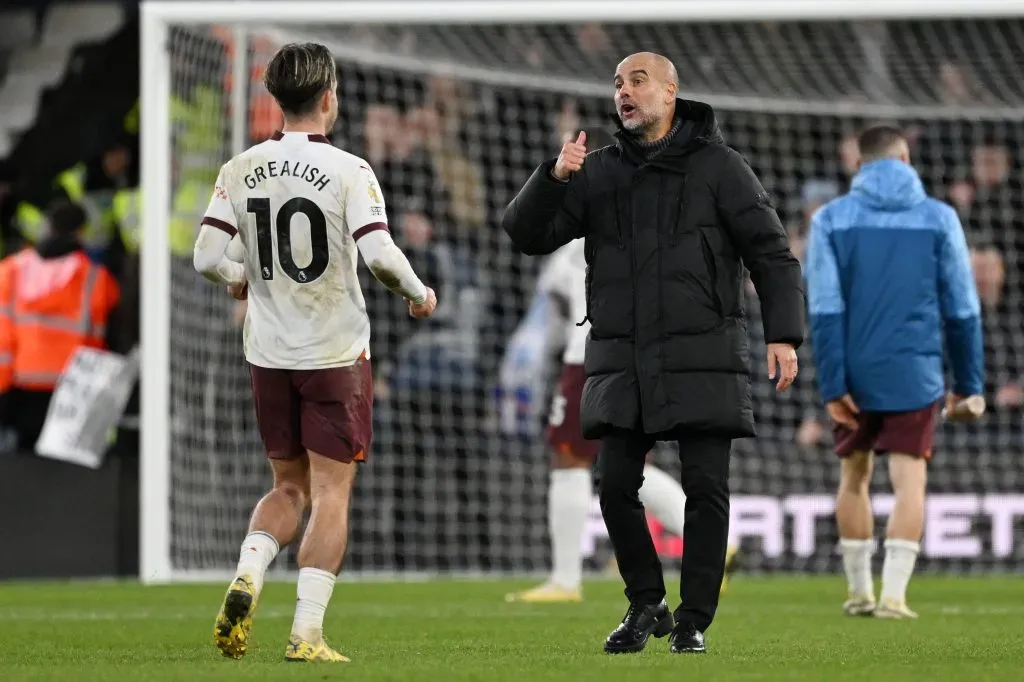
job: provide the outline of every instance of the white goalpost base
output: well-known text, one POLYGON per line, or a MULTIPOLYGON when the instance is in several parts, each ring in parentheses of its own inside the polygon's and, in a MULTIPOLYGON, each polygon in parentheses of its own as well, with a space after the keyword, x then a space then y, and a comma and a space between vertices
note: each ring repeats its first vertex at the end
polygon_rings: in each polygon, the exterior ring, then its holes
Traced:
MULTIPOLYGON (((558 43, 578 23, 606 24, 606 41, 642 45, 629 27, 658 23, 658 41, 674 41, 696 73, 702 62, 687 51, 686 36, 705 37, 726 23, 744 41, 775 40, 786 46, 798 33, 761 34, 762 22, 810 22, 825 28, 867 22, 927 28, 900 36, 929 68, 945 39, 933 21, 1003 19, 1020 24, 1024 3, 999 0, 636 0, 629 2, 598 0, 381 1, 377 2, 143 2, 141 6, 141 133, 143 213, 140 580, 149 583, 227 579, 254 493, 260 482, 258 440, 253 438, 233 366, 242 367, 241 351, 217 308, 199 299, 172 253, 170 231, 184 156, 210 150, 193 150, 174 109, 193 76, 208 73, 213 89, 230 76, 225 120, 211 120, 194 138, 224 137, 220 163, 251 144, 248 127, 253 66, 266 56, 249 54, 253 41, 317 40, 329 45, 342 67, 343 104, 361 116, 374 107, 396 106, 406 118, 420 106, 410 93, 426 78, 452 79, 477 91, 480 123, 467 124, 443 151, 432 149, 431 171, 403 168, 412 189, 399 205, 412 212, 418 190, 436 181, 456 195, 477 182, 485 204, 500 204, 535 164, 557 149, 554 139, 530 139, 565 107, 577 107, 576 125, 597 124, 601 100, 610 98, 607 73, 592 71, 576 42, 558 43), (565 68, 532 67, 524 61, 483 61, 490 47, 504 40, 510 25, 523 28, 523 46, 555 52, 565 68), (234 51, 224 65, 177 40, 175 31, 203 36, 214 25, 233 35, 234 51), (355 27, 384 31, 372 44, 333 35, 355 27), (467 169, 496 163, 500 190, 467 169), (478 161, 471 152, 502 144, 502 158, 478 161), (219 338, 214 349, 196 350, 206 333, 219 338), (411 46, 388 42, 407 27, 411 46), (195 384, 176 398, 171 394, 174 382, 195 384), (224 463, 245 454, 245 464, 224 463), (231 404, 220 414, 225 392, 231 404), (182 318, 195 326, 179 330, 182 318)), ((369 488, 358 514, 384 507, 359 551, 359 567, 340 578, 420 580, 435 576, 541 575, 546 558, 544 517, 535 510, 548 480, 544 447, 495 436, 494 416, 470 417, 457 446, 476 453, 471 463, 449 464, 443 452, 456 446, 437 437, 459 417, 458 389, 441 388, 437 413, 423 415, 420 399, 396 389, 385 417, 386 441, 406 459, 377 453, 364 482, 369 488), (468 552, 497 557, 484 569, 399 555, 405 545, 426 549, 432 536, 447 547, 466 542, 468 552), (404 485, 404 463, 430 449, 439 452, 420 472, 425 490, 404 485), (472 537, 461 538, 467 518, 480 526, 472 537), (374 543, 387 541, 391 555, 379 559, 374 543)), ((727 139, 753 158, 771 191, 796 196, 816 177, 834 185, 839 163, 827 157, 856 124, 881 118, 941 126, 927 173, 945 182, 945 155, 968 156, 983 123, 1016 139, 1024 107, 1016 82, 989 101, 942 102, 930 94, 875 100, 851 86, 856 96, 836 97, 841 64, 789 64, 792 92, 757 90, 758 63, 750 62, 751 74, 733 73, 735 88, 683 84, 684 94, 722 109, 727 139), (821 82, 798 82, 809 73, 821 82)), ((743 464, 737 459, 733 527, 741 536, 754 538, 765 567, 804 571, 827 570, 829 553, 818 536, 796 542, 795 519, 809 516, 797 498, 828 495, 834 462, 819 452, 809 456, 793 444, 793 426, 816 402, 812 378, 794 403, 779 404, 768 392, 757 393, 768 423, 764 443, 751 443, 743 464)), ((956 568, 958 561, 999 568, 1016 536, 997 521, 1024 503, 1024 490, 1005 490, 999 500, 972 494, 976 475, 966 470, 942 469, 937 476, 947 506, 930 510, 930 520, 959 513, 994 525, 977 550, 933 542, 936 569, 956 568)), ((451 230, 452 261, 481 259, 477 296, 526 287, 532 265, 511 256, 488 207, 482 220, 456 196, 447 200, 454 222, 477 221, 472 230, 451 230)), ((518 321, 493 297, 478 308, 491 316, 496 304, 505 314, 475 340, 487 388, 499 359, 493 356, 518 321)), ((1010 423, 995 420, 997 428, 982 443, 996 482, 1012 467, 1010 423)), ((374 319, 375 338, 406 333, 384 316, 374 319)), ((881 71, 920 81, 920 93, 931 92, 931 81, 891 64, 881 71)), ((1016 74, 1014 64, 990 64, 1004 84, 1016 74)), ((350 143, 361 142, 364 128, 344 120, 350 143)), ((1006 331, 1006 358, 1024 352, 1006 331)), ((464 315, 477 301, 468 296, 459 302, 464 315)), ((825 520, 831 509, 823 506, 810 517, 825 520)), ((992 27, 992 45, 1004 39, 992 27)), ((1020 275, 1007 274, 1008 290, 1020 275)), ((274 576, 291 576, 285 565, 274 576)))

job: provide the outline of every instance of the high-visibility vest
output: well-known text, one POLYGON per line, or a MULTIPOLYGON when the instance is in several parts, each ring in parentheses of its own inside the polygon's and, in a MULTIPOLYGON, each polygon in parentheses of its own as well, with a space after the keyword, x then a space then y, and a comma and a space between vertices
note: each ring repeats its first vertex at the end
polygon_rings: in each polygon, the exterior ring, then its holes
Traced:
MULTIPOLYGON (((111 218, 111 205, 112 193, 105 191, 87 193, 85 189, 86 171, 86 164, 79 163, 57 175, 54 181, 55 187, 62 189, 71 201, 80 205, 87 215, 87 223, 81 240, 87 248, 100 249, 107 247, 113 234, 113 226, 111 218)), ((38 243, 44 235, 45 217, 43 210, 27 202, 22 202, 17 206, 15 217, 19 230, 24 238, 31 243, 38 243)))
POLYGON ((44 259, 34 249, 28 249, 0 261, 0 392, 14 387, 32 390, 52 390, 65 366, 79 346, 105 348, 106 323, 120 296, 119 287, 111 274, 104 268, 95 264, 80 250, 58 258, 44 259))
MULTIPOLYGON (((198 227, 209 199, 201 193, 210 188, 205 185, 201 186, 196 183, 186 183, 179 187, 172 198, 172 208, 169 218, 169 238, 171 253, 176 256, 191 257, 198 231, 198 227)), ((121 240, 128 253, 136 253, 142 244, 144 233, 141 223, 142 211, 141 189, 136 188, 119 191, 114 197, 113 216, 119 227, 121 240)))
POLYGON ((118 227, 120 237, 126 251, 133 254, 138 252, 142 237, 141 228, 141 190, 137 188, 119 190, 114 196, 113 205, 113 215, 118 227))

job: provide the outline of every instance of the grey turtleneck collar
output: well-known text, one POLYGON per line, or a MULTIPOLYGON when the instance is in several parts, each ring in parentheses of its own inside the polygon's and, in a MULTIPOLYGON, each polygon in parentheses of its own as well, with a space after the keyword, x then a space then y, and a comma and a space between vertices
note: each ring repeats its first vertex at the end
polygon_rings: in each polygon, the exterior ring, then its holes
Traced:
POLYGON ((690 123, 677 115, 669 132, 660 139, 648 142, 644 141, 639 138, 635 138, 635 144, 643 153, 645 160, 649 161, 669 147, 675 137, 679 134, 685 123, 690 123))

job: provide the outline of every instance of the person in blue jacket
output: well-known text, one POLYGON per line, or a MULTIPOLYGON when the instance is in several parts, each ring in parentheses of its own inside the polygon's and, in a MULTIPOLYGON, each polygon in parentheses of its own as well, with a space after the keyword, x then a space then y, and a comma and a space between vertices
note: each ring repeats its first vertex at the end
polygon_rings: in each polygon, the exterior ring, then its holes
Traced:
POLYGON ((909 145, 899 129, 876 125, 859 136, 860 165, 849 192, 824 205, 812 218, 806 264, 810 330, 820 391, 834 426, 835 449, 843 464, 835 511, 849 592, 843 609, 847 614, 894 618, 915 618, 904 595, 916 561, 923 527, 926 463, 931 458, 934 429, 945 390, 944 343, 954 382, 945 402, 949 413, 967 397, 982 394, 984 380, 981 312, 964 231, 954 208, 928 196, 910 161, 909 145), (895 502, 886 533, 881 596, 876 606, 871 569, 873 516, 868 493, 874 453, 887 454, 895 502))

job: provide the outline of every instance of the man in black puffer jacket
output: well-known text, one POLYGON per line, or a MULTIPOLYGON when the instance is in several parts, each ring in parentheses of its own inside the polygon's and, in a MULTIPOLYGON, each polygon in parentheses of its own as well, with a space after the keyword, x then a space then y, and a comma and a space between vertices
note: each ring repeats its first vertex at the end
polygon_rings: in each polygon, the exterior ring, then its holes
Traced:
POLYGON ((745 265, 761 300, 770 376, 779 375, 777 388, 784 391, 797 375, 796 349, 803 340, 805 302, 800 268, 765 190, 743 158, 725 144, 710 106, 677 98, 678 81, 673 64, 659 54, 641 53, 626 58, 616 70, 617 144, 586 154, 584 133, 564 146, 558 158, 541 165, 506 209, 502 226, 522 253, 545 255, 573 239, 584 238, 587 267, 587 316, 592 324, 585 360, 587 376, 580 412, 584 437, 602 440, 599 468, 601 508, 630 602, 625 618, 604 644, 608 653, 642 651, 650 635, 663 636, 671 632, 670 647, 673 652, 704 652, 704 632, 714 619, 725 562, 729 516, 728 477, 731 439, 754 436, 743 298, 745 265), (664 580, 638 495, 646 452, 659 440, 678 440, 682 467, 682 485, 687 496, 680 606, 671 617, 665 602, 664 580))

